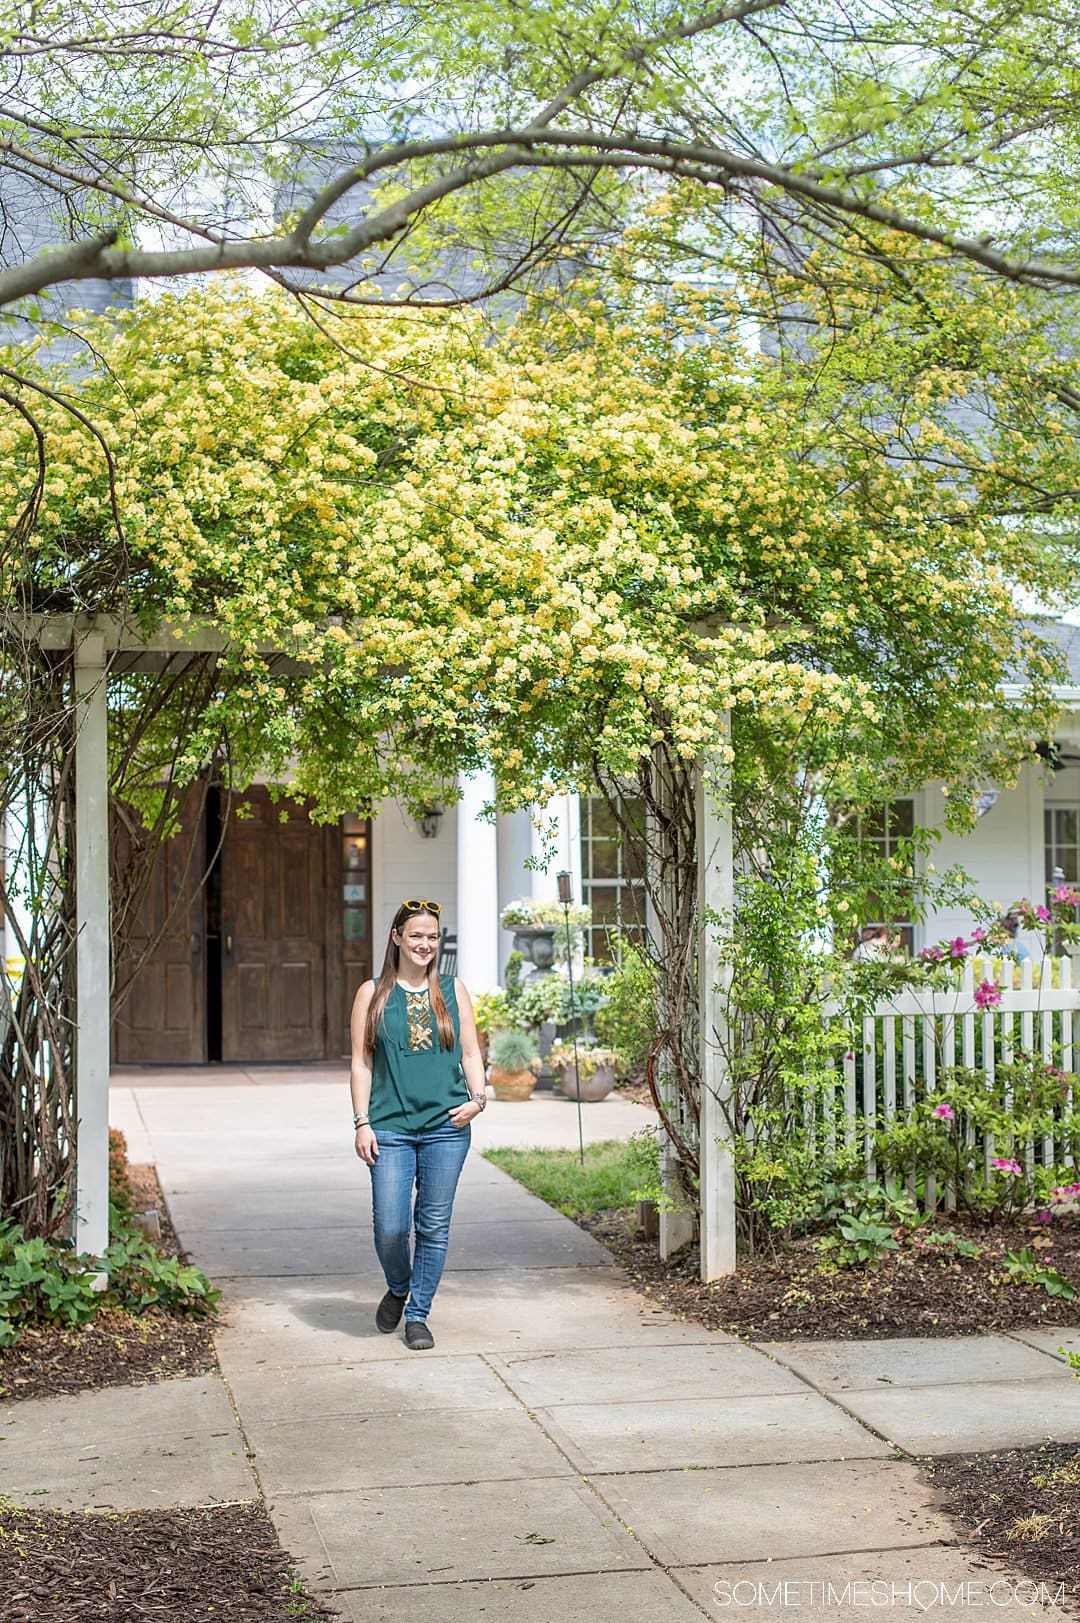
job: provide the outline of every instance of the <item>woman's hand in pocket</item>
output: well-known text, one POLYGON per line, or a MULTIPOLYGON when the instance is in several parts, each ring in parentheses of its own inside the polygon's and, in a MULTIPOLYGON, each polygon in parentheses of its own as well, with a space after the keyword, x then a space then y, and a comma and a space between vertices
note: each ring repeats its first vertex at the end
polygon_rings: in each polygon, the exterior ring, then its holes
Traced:
POLYGON ((377 1142, 373 1129, 368 1125, 363 1125, 356 1129, 355 1144, 356 1155, 369 1166, 373 1166, 379 1152, 377 1142))

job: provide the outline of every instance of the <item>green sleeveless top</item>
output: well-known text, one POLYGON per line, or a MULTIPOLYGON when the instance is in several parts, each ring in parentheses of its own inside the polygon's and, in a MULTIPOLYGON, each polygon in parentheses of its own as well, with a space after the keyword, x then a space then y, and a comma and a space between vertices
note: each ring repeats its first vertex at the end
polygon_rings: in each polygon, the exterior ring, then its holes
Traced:
POLYGON ((415 1132, 446 1125, 448 1110, 468 1101, 470 1095, 461 1066, 462 1052, 454 976, 439 975, 439 981, 454 1030, 455 1046, 449 1051, 442 1048, 427 989, 412 994, 395 982, 380 1021, 374 1052, 369 1117, 376 1136, 380 1129, 415 1132))

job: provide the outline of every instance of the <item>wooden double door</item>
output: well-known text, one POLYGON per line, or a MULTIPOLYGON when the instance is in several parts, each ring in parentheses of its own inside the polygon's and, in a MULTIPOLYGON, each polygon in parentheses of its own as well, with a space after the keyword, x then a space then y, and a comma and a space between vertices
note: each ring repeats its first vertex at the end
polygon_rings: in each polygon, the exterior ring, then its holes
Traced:
POLYGON ((117 1063, 184 1064, 320 1059, 342 1052, 343 1011, 340 837, 337 829, 313 825, 302 805, 284 799, 274 803, 264 790, 252 789, 231 809, 215 791, 193 797, 181 831, 166 845, 155 866, 116 979, 123 983, 125 965, 144 959, 114 1017, 113 1052, 117 1063))

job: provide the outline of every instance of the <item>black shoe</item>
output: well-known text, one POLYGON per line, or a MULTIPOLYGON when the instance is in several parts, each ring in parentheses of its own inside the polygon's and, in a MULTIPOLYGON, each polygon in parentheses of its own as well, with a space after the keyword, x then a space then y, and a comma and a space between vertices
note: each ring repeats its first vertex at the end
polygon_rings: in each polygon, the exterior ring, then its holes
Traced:
POLYGON ((388 1334, 395 1330, 401 1319, 407 1298, 398 1296, 388 1290, 378 1305, 375 1318, 376 1327, 381 1333, 388 1334))
POLYGON ((406 1346, 412 1350, 426 1350, 434 1347, 434 1339, 426 1324, 422 1321, 406 1321, 404 1338, 406 1346))

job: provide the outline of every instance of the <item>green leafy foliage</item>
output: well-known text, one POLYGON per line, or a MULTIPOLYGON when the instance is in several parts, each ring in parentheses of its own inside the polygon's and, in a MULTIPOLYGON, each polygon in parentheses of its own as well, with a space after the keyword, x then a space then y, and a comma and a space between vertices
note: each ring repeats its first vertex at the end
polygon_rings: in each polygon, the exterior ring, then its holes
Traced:
POLYGON ((505 1072, 516 1073, 529 1070, 538 1056, 538 1048, 535 1038, 530 1032, 512 1029, 495 1032, 490 1041, 489 1056, 491 1065, 505 1072))
POLYGON ((1041 1288, 1047 1295, 1065 1300, 1072 1300, 1076 1294, 1076 1290, 1069 1280, 1047 1262, 1038 1260, 1031 1247, 1024 1247, 1019 1250, 1007 1252, 1002 1267, 1008 1278, 1016 1282, 1041 1288))
POLYGON ((884 1224, 852 1215, 846 1215, 838 1220, 836 1233, 824 1236, 818 1243, 818 1249, 827 1259, 841 1266, 865 1265, 879 1262, 889 1253, 899 1249, 899 1242, 892 1230, 884 1224))
POLYGON ((220 1299, 220 1292, 214 1289, 202 1270, 175 1257, 162 1255, 138 1231, 123 1234, 109 1245, 102 1260, 103 1267, 108 1276, 108 1292, 118 1305, 137 1313, 156 1306, 170 1313, 202 1319, 212 1313, 220 1299))
POLYGON ((200 1269, 158 1252, 142 1234, 131 1227, 125 1214, 112 1207, 110 1216, 114 1236, 101 1261, 77 1255, 69 1244, 25 1236, 18 1225, 7 1223, 0 1227, 0 1346, 13 1346, 25 1325, 47 1323, 76 1327, 92 1320, 102 1307, 118 1307, 137 1314, 155 1306, 173 1314, 198 1318, 212 1314, 221 1296, 200 1269), (106 1274, 106 1289, 99 1290, 94 1287, 100 1273, 106 1274))
POLYGON ((1067 1169, 1047 1167, 1035 1160, 1035 1152, 1048 1137, 1080 1150, 1080 1116, 1072 1105, 1073 1076, 1035 1056, 1024 1056, 995 1068, 992 1086, 984 1073, 953 1066, 943 1073, 939 1092, 922 1100, 908 1120, 899 1117, 875 1132, 875 1151, 880 1168, 898 1178, 910 1176, 914 1168, 921 1186, 930 1178, 954 1191, 959 1209, 990 1220, 1006 1220, 1035 1204, 1045 1206, 1052 1188, 1067 1180, 1067 1169), (999 1148, 986 1157, 984 1134, 999 1148))
POLYGON ((599 1042, 619 1052, 624 1072, 633 1073, 643 1070, 649 1049, 657 1030, 658 971, 634 944, 624 940, 620 945, 620 956, 615 968, 603 978, 603 986, 606 1002, 596 1012, 594 1022, 596 1035, 599 1042))

